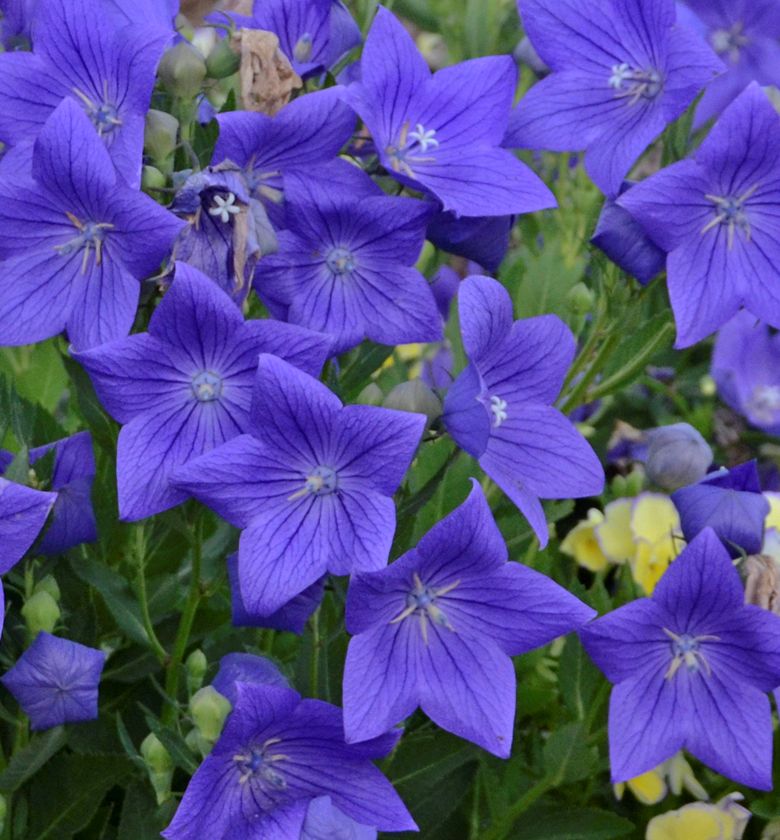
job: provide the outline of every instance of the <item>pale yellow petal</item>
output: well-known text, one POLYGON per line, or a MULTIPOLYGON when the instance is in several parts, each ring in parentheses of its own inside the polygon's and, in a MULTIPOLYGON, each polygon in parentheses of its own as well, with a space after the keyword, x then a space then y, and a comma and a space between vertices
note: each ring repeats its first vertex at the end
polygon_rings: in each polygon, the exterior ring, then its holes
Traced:
POLYGON ((631 563, 631 569, 633 578, 647 596, 651 595, 655 587, 665 572, 672 558, 666 551, 657 552, 656 547, 643 540, 637 540, 635 557, 631 563))
POLYGON ((562 542, 560 548, 563 553, 574 558, 578 564, 594 572, 606 570, 608 561, 601 549, 594 532, 595 527, 603 521, 603 515, 596 509, 591 509, 588 514, 588 518, 579 522, 567 535, 562 542))
POLYGON ((646 831, 646 840, 730 840, 727 827, 724 823, 723 815, 715 806, 702 803, 697 803, 654 817, 648 824, 646 831))
POLYGON ((627 784, 634 796, 643 804, 650 805, 656 804, 664 798, 667 792, 667 787, 660 772, 656 769, 647 772, 639 776, 629 780, 627 784))
POLYGON ((674 534, 681 534, 679 515, 670 498, 664 495, 655 493, 642 493, 634 499, 631 520, 631 528, 635 538, 644 540, 651 544, 655 544, 665 540, 670 540, 674 534))
POLYGON ((610 503, 604 508, 604 522, 595 528, 595 533, 604 554, 612 563, 623 563, 633 558, 635 549, 631 527, 632 499, 626 498, 616 500, 610 503))
POLYGON ((776 492, 766 492, 763 494, 769 503, 770 509, 765 519, 765 525, 766 529, 773 528, 780 531, 780 493, 776 492))

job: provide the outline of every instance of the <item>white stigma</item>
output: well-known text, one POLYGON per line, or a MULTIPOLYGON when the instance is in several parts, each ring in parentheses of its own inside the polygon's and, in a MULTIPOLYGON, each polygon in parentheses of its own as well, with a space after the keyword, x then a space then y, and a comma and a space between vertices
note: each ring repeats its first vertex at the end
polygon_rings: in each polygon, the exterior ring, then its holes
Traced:
POLYGON ((617 65, 613 65, 612 70, 612 74, 609 79, 609 86, 617 90, 622 89, 623 84, 632 77, 632 71, 629 65, 625 63, 617 65))
POLYGON ((426 130, 422 124, 418 123, 413 131, 409 132, 409 139, 416 142, 423 153, 432 148, 438 148, 440 142, 435 138, 436 132, 434 129, 426 130))
POLYGON ((491 396, 490 401, 490 409, 493 415, 493 426, 497 428, 508 419, 508 414, 507 410, 508 406, 507 402, 503 399, 497 396, 491 396))
POLYGON ((236 215, 240 213, 240 208, 235 204, 236 196, 232 193, 228 193, 225 197, 218 195, 214 195, 214 204, 208 211, 210 216, 218 217, 222 223, 228 223, 232 215, 236 215))

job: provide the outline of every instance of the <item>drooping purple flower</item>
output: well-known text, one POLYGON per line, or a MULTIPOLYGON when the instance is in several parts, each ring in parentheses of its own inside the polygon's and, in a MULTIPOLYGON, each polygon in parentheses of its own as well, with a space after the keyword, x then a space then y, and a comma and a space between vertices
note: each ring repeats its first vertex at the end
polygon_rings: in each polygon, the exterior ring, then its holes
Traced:
POLYGON ((780 247, 776 235, 776 219, 780 202, 780 166, 779 147, 780 117, 758 85, 752 84, 728 107, 692 159, 675 163, 627 191, 618 201, 638 221, 656 244, 668 253, 667 266, 669 294, 677 326, 677 348, 690 346, 716 330, 743 307, 775 326, 780 326, 780 295, 776 281, 776 265, 780 255, 780 247))
POLYGON ((214 166, 229 162, 241 168, 249 197, 262 203, 276 228, 284 227, 284 174, 289 171, 304 169, 310 172, 335 159, 350 137, 355 127, 355 115, 330 89, 298 97, 273 116, 248 111, 236 111, 217 115, 220 131, 212 161, 214 166))
POLYGON ((353 742, 375 738, 410 715, 419 706, 438 726, 474 742, 500 757, 510 756, 515 712, 516 680, 511 657, 539 647, 582 625, 596 613, 547 577, 518 563, 508 562, 507 549, 478 483, 473 480, 472 492, 466 502, 434 526, 418 545, 381 572, 354 574, 347 597, 346 629, 355 637, 349 643, 344 675, 344 723, 347 740, 353 742))
MULTIPOLYGON (((635 277, 644 286, 665 268, 666 253, 654 243, 641 226, 626 209, 617 204, 615 199, 607 197, 598 220, 596 229, 590 241, 620 268, 635 277)), ((629 182, 623 182, 618 195, 623 193, 633 185, 629 182)))
POLYGON ((514 221, 513 216, 504 216, 473 218, 459 218, 452 213, 440 213, 433 217, 428 227, 427 237, 437 248, 475 262, 490 272, 497 272, 509 248, 511 231, 514 221))
POLYGON ((774 0, 686 0, 688 7, 696 16, 680 19, 705 37, 724 64, 725 72, 709 84, 696 112, 694 127, 698 128, 720 113, 754 80, 762 85, 777 85, 780 81, 780 8, 774 0))
POLYGON ((0 5, 0 42, 6 51, 13 51, 19 49, 28 49, 31 41, 31 29, 38 0, 1 0, 0 5))
POLYGON ((33 544, 41 531, 51 510, 55 504, 57 497, 57 492, 45 492, 23 486, 0 477, 0 547, 0 574, 4 574, 16 564, 33 544))
POLYGON ((92 486, 96 469, 90 432, 84 431, 67 438, 30 450, 29 457, 31 467, 54 449, 54 463, 50 488, 58 494, 52 513, 52 520, 38 547, 40 554, 59 554, 82 543, 93 542, 98 538, 97 527, 91 497, 92 486))
POLYGON ((555 206, 555 197, 534 173, 501 146, 506 130, 516 83, 517 68, 509 56, 482 57, 443 69, 432 75, 411 37, 392 13, 380 6, 366 41, 361 61, 362 81, 347 87, 345 95, 371 132, 380 160, 388 172, 404 184, 431 194, 441 201, 443 209, 464 216, 502 216, 530 212, 555 206))
POLYGON ((191 174, 182 185, 171 205, 171 210, 187 223, 181 232, 174 246, 174 258, 189 264, 210 278, 240 306, 244 301, 251 287, 251 280, 258 261, 263 255, 273 253, 277 247, 277 238, 263 204, 253 198, 244 178, 244 173, 228 162, 191 174))
POLYGON ((117 475, 120 519, 135 520, 159 513, 184 501, 188 494, 170 483, 173 470, 247 430, 253 382, 260 353, 273 352, 312 373, 318 373, 329 353, 329 339, 304 329, 268 320, 246 321, 228 297, 209 279, 184 263, 176 263, 176 278, 150 320, 148 333, 136 334, 75 355, 90 375, 103 406, 123 427, 118 438, 117 475))
POLYGON ((274 663, 269 659, 262 656, 246 653, 231 653, 222 657, 218 671, 211 684, 213 688, 225 697, 234 705, 238 697, 237 683, 249 683, 263 685, 272 685, 289 688, 289 682, 274 663))
POLYGON ((98 716, 98 686, 107 655, 102 651, 41 631, 13 667, 0 680, 18 702, 30 720, 32 730, 42 730, 63 724, 95 720, 98 716))
POLYGON ((223 838, 234 837, 299 838, 310 801, 328 795, 337 808, 358 823, 375 826, 382 831, 413 830, 417 827, 392 786, 370 760, 386 753, 389 740, 351 746, 345 743, 340 709, 318 700, 302 699, 295 691, 275 686, 237 683, 237 701, 214 748, 192 778, 171 824, 162 834, 168 840, 199 840, 204 837, 223 838))
POLYGON ((764 521, 770 509, 768 502, 762 493, 756 461, 750 461, 728 470, 724 469, 710 474, 699 482, 676 491, 671 497, 679 514, 684 537, 689 542, 705 528, 712 528, 733 557, 760 553, 763 541, 764 521))
POLYGON ((270 615, 329 572, 338 575, 379 569, 386 565, 395 527, 395 508, 392 498, 412 460, 425 425, 425 416, 364 405, 343 406, 339 399, 320 382, 271 355, 260 356, 248 433, 240 436, 175 472, 177 486, 199 499, 243 531, 240 541, 238 567, 241 596, 247 611, 270 615))
POLYGON ((720 397, 735 411, 742 415, 754 426, 771 434, 780 434, 780 336, 746 310, 738 313, 719 330, 713 352, 711 373, 716 383, 720 397))
POLYGON ((310 617, 321 603, 323 597, 325 578, 318 580, 273 613, 266 614, 249 611, 243 601, 238 571, 238 553, 229 556, 227 561, 228 575, 231 593, 232 615, 233 626, 246 627, 260 627, 302 634, 310 617))
POLYGON ((255 0, 252 16, 233 14, 229 15, 238 27, 271 31, 279 37, 279 47, 291 62, 296 72, 304 78, 332 68, 351 49, 361 43, 361 31, 341 0, 255 0))
POLYGON ((291 322, 332 336, 335 354, 351 349, 366 338, 383 345, 439 341, 442 337, 441 321, 430 286, 414 266, 423 247, 427 222, 433 209, 430 202, 386 196, 364 175, 368 196, 342 195, 324 182, 295 172, 285 177, 286 229, 279 234, 279 252, 260 261, 255 272, 254 288, 273 312, 291 322))
POLYGON ((513 322, 512 302, 506 290, 494 279, 474 275, 462 282, 458 295, 461 333, 469 363, 446 394, 444 405, 444 425, 459 446, 479 461, 483 470, 499 485, 527 518, 543 547, 547 543, 548 529, 540 498, 583 498, 601 493, 605 476, 596 454, 567 418, 552 407, 575 353, 575 340, 568 327, 557 316, 549 315, 513 322))
POLYGON ((325 796, 312 800, 309 804, 299 840, 376 840, 378 832, 374 828, 357 823, 337 808, 329 797, 325 796))
POLYGON ((182 223, 148 196, 122 185, 106 150, 83 113, 73 101, 67 98, 53 113, 39 135, 33 155, 32 178, 0 180, 0 331, 0 344, 25 344, 40 341, 66 330, 75 348, 83 349, 127 335, 134 321, 140 293, 140 279, 153 273, 168 254, 182 223))
POLYGON ((106 14, 101 0, 45 0, 36 7, 33 31, 34 51, 0 54, 0 140, 12 146, 32 138, 39 132, 54 109, 66 98, 78 104, 105 145, 122 178, 132 187, 140 184, 145 118, 155 80, 155 70, 165 43, 158 30, 144 26, 120 26, 114 17, 106 14))
POLYGON ((780 618, 767 610, 744 603, 744 591, 738 573, 714 532, 706 528, 671 565, 649 598, 638 599, 589 624, 580 634, 588 654, 614 685, 610 699, 609 736, 612 781, 622 782, 646 772, 684 748, 718 773, 739 783, 760 789, 772 788, 772 717, 767 694, 780 684, 780 618))
POLYGON ((522 20, 536 50, 554 72, 531 88, 511 117, 506 145, 554 151, 585 151, 584 165, 591 178, 604 193, 615 196, 627 174, 647 146, 693 102, 698 92, 723 69, 720 60, 692 30, 677 25, 674 0, 519 0, 522 20))

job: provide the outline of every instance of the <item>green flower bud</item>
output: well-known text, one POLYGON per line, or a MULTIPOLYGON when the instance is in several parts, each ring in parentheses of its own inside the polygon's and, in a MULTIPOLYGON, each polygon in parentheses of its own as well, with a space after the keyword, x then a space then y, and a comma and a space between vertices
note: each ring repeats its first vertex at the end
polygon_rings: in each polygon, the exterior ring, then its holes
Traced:
POLYGON ((170 755, 167 750, 154 733, 149 733, 142 743, 140 751, 146 765, 149 778, 155 792, 158 805, 166 801, 170 795, 172 778, 174 770, 174 764, 170 755))
POLYGON ((620 498, 628 496, 628 483, 625 476, 618 474, 611 480, 611 489, 612 493, 616 498, 620 498))
POLYGON ((219 40, 210 53, 206 61, 207 75, 213 79, 220 79, 228 77, 232 75, 238 71, 240 64, 240 56, 232 49, 228 38, 224 38, 219 40))
POLYGON ((190 694, 194 694, 202 686, 204 677, 208 667, 208 662, 205 655, 202 650, 196 648, 187 658, 185 662, 185 666, 187 674, 187 680, 188 690, 190 694))
POLYGON ((632 497, 636 496, 644 490, 645 480, 645 473, 643 468, 636 465, 625 479, 626 483, 626 490, 625 495, 632 497))
POLYGON ((36 593, 40 591, 48 592, 55 601, 59 601, 61 596, 60 589, 54 575, 47 575, 35 584, 33 592, 36 593))
POLYGON ((167 186, 167 178, 160 170, 153 166, 148 165, 144 165, 142 169, 142 189, 146 191, 153 191, 162 189, 167 186))
POLYGON ((173 95, 182 99, 191 99, 199 93, 203 82, 206 76, 206 65, 205 61, 198 51, 188 42, 182 41, 166 51, 159 65, 159 76, 166 89, 173 95))
POLYGON ((595 296, 592 290, 587 287, 584 283, 580 282, 571 288, 566 297, 566 304, 573 315, 582 316, 587 314, 592 311, 595 301, 595 296))
POLYGON ((38 591, 31 596, 22 607, 21 611, 28 629, 33 638, 41 631, 52 633, 61 615, 61 611, 57 602, 48 591, 38 591))
POLYGON ((386 397, 383 403, 384 407, 404 411, 424 414, 428 419, 428 425, 441 416, 442 412, 442 405, 440 400, 428 386, 419 379, 414 379, 395 386, 386 397))
POLYGON ((380 406, 384 399, 384 394, 377 384, 372 382, 370 383, 361 391, 356 400, 357 403, 367 405, 380 406))
POLYGON ((417 37, 417 46, 431 69, 437 70, 442 68, 450 62, 447 45, 445 40, 439 33, 423 32, 417 37))
POLYGON ((179 122, 173 115, 162 111, 152 109, 147 113, 145 121, 144 150, 157 164, 163 164, 173 156, 177 145, 179 122))
POLYGON ((211 686, 205 686, 197 691, 190 700, 189 710, 197 729, 206 741, 215 742, 221 733, 224 722, 232 708, 231 703, 211 686))

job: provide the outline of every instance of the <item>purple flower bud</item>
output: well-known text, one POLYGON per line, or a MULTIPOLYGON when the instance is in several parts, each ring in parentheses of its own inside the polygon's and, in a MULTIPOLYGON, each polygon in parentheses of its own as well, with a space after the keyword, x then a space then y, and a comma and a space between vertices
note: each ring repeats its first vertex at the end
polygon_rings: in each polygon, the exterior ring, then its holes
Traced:
POLYGON ((687 423, 678 423, 647 431, 648 446, 646 462, 647 475, 653 483, 670 492, 698 481, 704 477, 713 460, 712 450, 700 433, 687 423))

